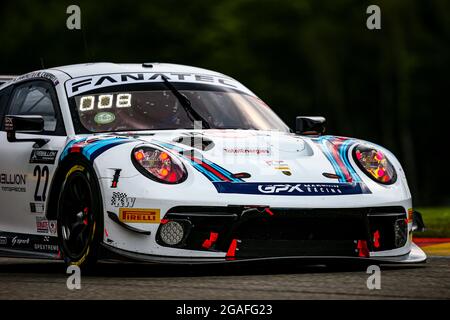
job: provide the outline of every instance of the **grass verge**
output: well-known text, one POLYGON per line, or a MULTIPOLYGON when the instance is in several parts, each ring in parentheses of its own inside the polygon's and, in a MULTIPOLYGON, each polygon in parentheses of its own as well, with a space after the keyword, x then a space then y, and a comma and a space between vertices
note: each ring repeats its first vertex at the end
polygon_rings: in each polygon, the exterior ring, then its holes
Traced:
POLYGON ((450 238, 450 207, 420 207, 415 209, 421 213, 426 227, 426 232, 418 232, 414 233, 414 237, 418 237, 423 238, 423 237, 450 238))

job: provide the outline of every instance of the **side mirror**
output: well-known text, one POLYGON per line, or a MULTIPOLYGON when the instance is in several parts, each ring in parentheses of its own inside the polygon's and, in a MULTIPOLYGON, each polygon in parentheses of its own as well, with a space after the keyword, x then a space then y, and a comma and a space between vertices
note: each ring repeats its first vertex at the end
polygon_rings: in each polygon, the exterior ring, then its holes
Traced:
POLYGON ((50 141, 47 139, 16 139, 16 133, 41 133, 44 129, 44 120, 42 116, 24 116, 10 115, 6 115, 4 119, 5 130, 7 134, 7 138, 8 142, 35 142, 34 148, 41 147, 50 141))
POLYGON ((322 135, 325 131, 326 118, 318 116, 316 117, 309 117, 297 116, 296 119, 296 131, 295 129, 296 134, 303 135, 322 135))

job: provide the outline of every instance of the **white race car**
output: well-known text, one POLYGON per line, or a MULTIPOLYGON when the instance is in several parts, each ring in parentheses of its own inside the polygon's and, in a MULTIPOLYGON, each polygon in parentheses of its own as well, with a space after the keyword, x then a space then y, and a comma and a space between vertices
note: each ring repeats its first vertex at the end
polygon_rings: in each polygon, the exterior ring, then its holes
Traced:
POLYGON ((99 259, 122 259, 130 261, 180 263, 206 263, 274 259, 299 259, 327 261, 350 261, 408 263, 424 262, 427 256, 412 241, 412 231, 420 226, 420 216, 413 211, 411 197, 404 172, 396 157, 383 147, 357 139, 324 135, 324 117, 297 117, 295 133, 257 96, 237 81, 220 73, 193 67, 159 63, 129 64, 94 63, 51 68, 12 78, 0 77, 5 83, 0 86, 0 232, 0 254, 5 256, 62 259, 68 264, 89 267, 99 259))

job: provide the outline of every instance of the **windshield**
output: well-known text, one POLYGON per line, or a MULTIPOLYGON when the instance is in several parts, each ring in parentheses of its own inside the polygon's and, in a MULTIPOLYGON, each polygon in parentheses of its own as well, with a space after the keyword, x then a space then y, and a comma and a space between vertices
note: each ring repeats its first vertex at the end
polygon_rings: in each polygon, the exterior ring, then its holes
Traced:
MULTIPOLYGON (((194 118, 171 90, 161 83, 141 85, 109 87, 107 91, 93 91, 70 98, 75 105, 80 127, 77 131, 100 132, 182 129, 194 129, 194 118)), ((212 129, 238 129, 275 130, 289 132, 289 128, 282 121, 266 104, 257 97, 232 89, 211 85, 186 84, 174 83, 175 88, 188 99, 193 109, 208 125, 212 129)))

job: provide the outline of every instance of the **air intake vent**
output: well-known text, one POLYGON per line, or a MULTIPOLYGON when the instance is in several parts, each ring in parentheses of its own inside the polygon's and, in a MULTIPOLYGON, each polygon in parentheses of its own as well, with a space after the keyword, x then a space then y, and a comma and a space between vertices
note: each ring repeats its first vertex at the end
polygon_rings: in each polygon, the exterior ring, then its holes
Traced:
POLYGON ((186 145, 193 148, 200 149, 203 151, 207 151, 212 149, 214 147, 214 143, 213 141, 202 136, 183 136, 176 138, 172 141, 186 145))

